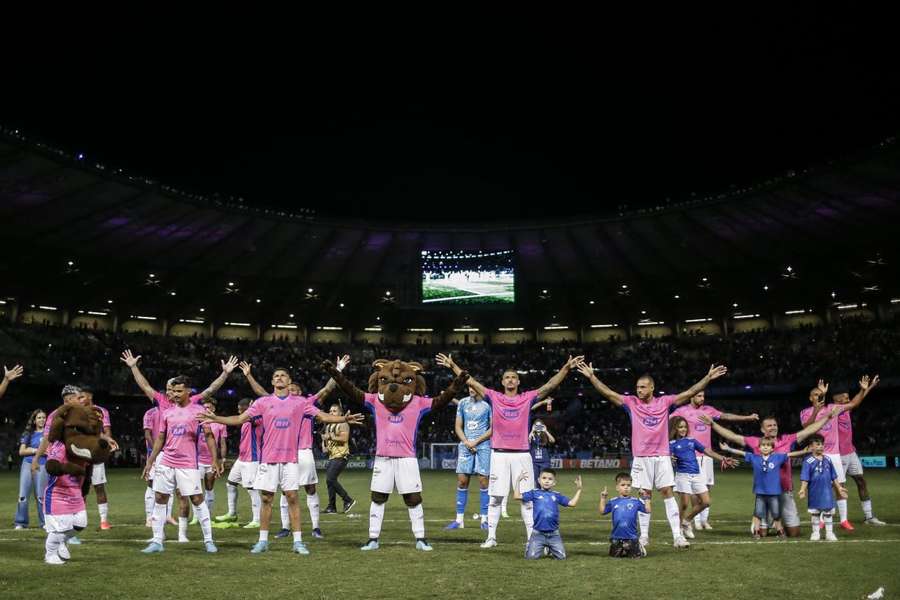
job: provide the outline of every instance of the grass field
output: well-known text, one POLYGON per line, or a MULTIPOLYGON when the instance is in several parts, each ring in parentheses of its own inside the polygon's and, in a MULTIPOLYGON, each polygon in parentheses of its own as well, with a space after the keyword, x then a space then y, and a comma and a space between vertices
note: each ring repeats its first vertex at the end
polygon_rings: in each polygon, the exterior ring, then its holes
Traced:
POLYGON ((514 303, 514 281, 510 278, 505 280, 462 283, 454 283, 443 280, 424 281, 422 293, 424 303, 459 303, 463 304, 492 303, 514 303))
MULTIPOLYGON (((877 515, 890 525, 876 529, 863 524, 854 486, 851 481, 850 519, 858 526, 854 533, 838 532, 839 543, 808 542, 809 524, 804 517, 803 539, 752 541, 747 534, 751 501, 749 472, 717 473, 711 531, 698 533, 691 549, 675 551, 667 523, 661 520, 662 503, 655 499, 649 556, 642 560, 617 560, 606 557, 609 520, 598 515, 596 504, 601 486, 612 486, 613 471, 584 471, 586 496, 578 508, 562 510, 562 532, 569 560, 528 562, 523 559, 524 530, 514 501, 509 502, 512 519, 503 519, 498 530, 499 547, 485 551, 478 547, 484 536, 470 516, 477 511, 477 494, 473 482, 466 529, 449 532, 442 529, 454 514, 455 476, 449 472, 423 472, 426 525, 434 553, 415 552, 406 509, 396 495, 388 501, 381 550, 367 555, 357 549, 367 536, 369 471, 346 472, 341 480, 359 502, 352 515, 322 515, 323 541, 308 536, 308 513, 303 502, 304 539, 313 554, 305 556, 291 554, 288 540, 275 540, 271 552, 258 556, 248 554, 257 532, 238 529, 213 530, 220 553, 208 556, 202 549, 199 527, 190 527, 191 544, 167 543, 165 553, 146 557, 139 553, 150 533, 143 525, 143 485, 136 470, 108 470, 111 530, 100 532, 93 493, 88 500, 89 527, 83 534, 84 545, 72 547, 72 561, 61 568, 43 564, 44 532, 35 528, 15 532, 11 527, 17 491, 17 473, 0 473, 0 496, 5 520, 0 531, 0 599, 35 598, 58 594, 65 597, 106 598, 360 598, 594 598, 620 596, 648 598, 764 598, 856 599, 884 586, 887 598, 900 598, 900 471, 867 473, 877 515), (47 583, 50 576, 66 577, 64 583, 47 583)), ((226 511, 224 482, 217 483, 216 515, 226 511)), ((564 472, 558 490, 571 496, 573 472, 564 472)), ((249 516, 249 500, 243 491, 240 498, 241 517, 249 516)), ((174 528, 167 526, 167 536, 175 537, 174 528)), ((319 494, 325 497, 324 474, 319 494)))

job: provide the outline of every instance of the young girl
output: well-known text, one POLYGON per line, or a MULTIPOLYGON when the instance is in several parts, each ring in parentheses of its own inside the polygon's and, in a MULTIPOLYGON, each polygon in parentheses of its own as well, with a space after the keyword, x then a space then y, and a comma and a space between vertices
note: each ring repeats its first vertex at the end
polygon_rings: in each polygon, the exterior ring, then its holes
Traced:
POLYGON ((708 448, 689 436, 689 425, 684 417, 676 416, 670 420, 669 444, 675 471, 675 490, 680 499, 681 508, 682 530, 684 537, 694 539, 692 521, 695 516, 710 506, 710 499, 705 477, 701 475, 697 453, 702 453, 721 462, 722 468, 735 467, 736 461, 725 457, 708 448))
POLYGON ((44 515, 41 500, 47 481, 47 474, 44 466, 46 462, 46 456, 40 457, 38 470, 32 471, 32 462, 43 437, 43 430, 46 419, 46 414, 43 410, 39 409, 32 412, 28 419, 26 427, 20 440, 19 454, 23 459, 21 464, 19 494, 16 514, 14 523, 17 530, 27 528, 29 524, 29 498, 33 495, 36 501, 37 513, 40 526, 44 527, 44 515))

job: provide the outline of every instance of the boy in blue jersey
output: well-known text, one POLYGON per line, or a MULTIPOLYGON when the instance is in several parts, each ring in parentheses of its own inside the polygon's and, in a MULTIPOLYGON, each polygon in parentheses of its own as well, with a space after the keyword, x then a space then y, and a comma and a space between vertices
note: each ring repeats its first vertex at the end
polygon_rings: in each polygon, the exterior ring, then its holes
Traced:
POLYGON ((650 513, 650 498, 640 499, 631 496, 632 488, 632 478, 629 473, 621 472, 614 477, 619 496, 609 501, 606 486, 601 492, 601 497, 599 507, 602 514, 612 513, 612 530, 610 536, 609 556, 617 558, 641 558, 646 556, 646 548, 639 542, 638 527, 638 513, 650 513))
POLYGON ((772 518, 772 524, 778 536, 782 538, 786 536, 781 520, 781 504, 780 500, 782 489, 780 478, 780 470, 783 464, 792 457, 806 454, 807 450, 796 451, 788 453, 775 453, 773 440, 766 438, 762 438, 759 443, 759 454, 739 451, 722 444, 720 446, 723 450, 739 456, 743 456, 745 461, 751 465, 754 471, 753 482, 753 491, 756 496, 752 527, 753 537, 757 540, 766 535, 766 529, 762 524, 766 523, 767 512, 772 518))
POLYGON ((522 472, 517 479, 514 488, 514 499, 533 503, 534 524, 532 533, 527 542, 525 558, 530 560, 541 559, 547 552, 552 558, 562 560, 567 558, 559 531, 559 506, 575 507, 580 499, 582 487, 582 480, 580 474, 575 480, 576 492, 571 499, 552 490, 556 483, 556 472, 549 468, 543 468, 538 479, 540 488, 520 493, 520 486, 530 475, 526 472, 522 472))
POLYGON ((824 437, 818 434, 809 437, 811 455, 804 460, 801 471, 801 487, 798 494, 799 498, 809 497, 808 504, 808 511, 811 515, 813 529, 810 540, 817 541, 821 540, 820 526, 820 516, 824 521, 826 532, 826 542, 838 541, 833 531, 833 518, 835 503, 835 493, 839 498, 846 499, 848 491, 838 481, 837 472, 830 458, 824 454, 824 437))
POLYGON ((488 489, 489 483, 491 447, 490 438, 492 434, 491 421, 492 408, 477 392, 473 387, 469 386, 469 396, 459 401, 455 423, 455 433, 460 441, 458 449, 457 468, 458 485, 456 497, 456 519, 446 526, 447 530, 459 529, 464 527, 465 510, 468 499, 468 488, 471 475, 477 473, 479 477, 481 528, 487 530, 487 511, 489 499, 488 489))

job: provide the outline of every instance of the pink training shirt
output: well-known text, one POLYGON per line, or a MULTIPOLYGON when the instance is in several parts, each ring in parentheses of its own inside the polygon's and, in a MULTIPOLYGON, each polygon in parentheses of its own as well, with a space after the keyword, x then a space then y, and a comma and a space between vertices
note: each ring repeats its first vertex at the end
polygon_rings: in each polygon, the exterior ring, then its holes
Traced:
POLYGON ((43 430, 43 434, 44 438, 49 440, 49 434, 53 419, 57 413, 59 409, 55 409, 47 416, 43 430))
POLYGON ((198 440, 206 438, 202 432, 203 427, 197 419, 197 415, 205 412, 204 408, 199 405, 190 403, 183 407, 175 406, 163 412, 160 422, 160 432, 165 434, 165 442, 161 464, 172 468, 189 469, 198 469, 198 440))
POLYGON ((297 463, 298 453, 301 423, 305 415, 317 416, 321 412, 315 405, 302 396, 289 395, 282 398, 274 394, 257 399, 248 410, 249 417, 261 417, 262 435, 262 450, 260 461, 267 463, 297 463))
POLYGON ((838 415, 838 429, 839 451, 840 455, 847 455, 857 452, 853 443, 853 435, 851 415, 849 411, 844 411, 838 415))
POLYGON ((108 410, 101 406, 94 404, 90 408, 99 410, 101 413, 102 428, 111 428, 111 422, 108 410))
POLYGON ((159 409, 154 406, 145 412, 143 418, 143 429, 150 431, 151 441, 147 450, 148 454, 152 451, 152 447, 159 434, 159 409))
MULTIPOLYGON (((689 428, 688 436, 693 438, 707 448, 711 448, 712 427, 699 419, 700 415, 705 415, 713 420, 717 420, 721 417, 722 413, 713 407, 705 404, 697 408, 689 403, 678 408, 672 413, 670 417, 681 416, 687 421, 689 428)), ((702 453, 696 452, 699 457, 702 453)))
MULTIPOLYGON (((796 434, 788 434, 777 437, 773 449, 773 453, 782 453, 786 454, 798 448, 796 434)), ((791 459, 789 457, 783 464, 781 468, 780 477, 781 486, 783 492, 788 492, 792 491, 791 459)), ((743 436, 745 445, 758 455, 759 452, 759 443, 762 438, 757 436, 743 436)))
MULTIPOLYGON (((212 458, 204 436, 198 437, 198 464, 212 466, 212 458)), ((220 448, 220 440, 227 437, 227 426, 219 423, 210 423, 209 427, 214 438, 217 455, 220 448)), ((219 460, 224 457, 218 456, 219 460)))
MULTIPOLYGON (((67 474, 63 474, 58 476, 50 475, 43 497, 43 506, 45 514, 56 515, 74 514, 85 510, 85 503, 82 494, 82 485, 84 481, 84 476, 78 476, 67 474)), ((69 462, 65 446, 61 441, 50 443, 47 453, 47 460, 55 460, 65 465, 69 462)))
POLYGON ((636 457, 663 456, 670 456, 668 433, 668 420, 670 409, 676 401, 676 395, 667 395, 651 398, 646 404, 636 396, 628 395, 623 397, 623 408, 628 413, 631 423, 632 443, 632 454, 636 457))
MULTIPOLYGON (((829 419, 825 424, 818 432, 824 439, 824 454, 839 454, 838 425, 838 418, 834 417, 829 419)), ((836 404, 826 404, 819 412, 816 417, 816 420, 820 420, 829 414, 833 408, 841 406, 836 404)), ((806 422, 812 414, 814 407, 810 406, 801 411, 800 416, 801 424, 806 422)))
POLYGON ((520 452, 530 452, 529 436, 529 420, 531 408, 538 397, 538 390, 532 390, 523 392, 511 397, 502 392, 486 388, 484 399, 490 403, 492 408, 491 421, 492 432, 491 443, 492 449, 520 452))
MULTIPOLYGON (((163 392, 155 391, 153 397, 154 401, 162 412, 177 405, 170 400, 163 392)), ((189 404, 196 404, 201 403, 204 396, 203 394, 194 394, 189 397, 189 404)))
POLYGON ((375 416, 376 436, 376 456, 396 458, 416 456, 416 445, 417 429, 422 417, 432 409, 432 398, 414 395, 402 410, 396 413, 389 410, 379 399, 376 393, 365 393, 365 407, 375 416))
POLYGON ((263 430, 260 423, 261 417, 257 416, 252 418, 241 425, 241 429, 238 459, 244 462, 258 462, 260 459, 262 444, 262 436, 263 430))
MULTIPOLYGON (((301 423, 299 437, 299 449, 311 449, 313 446, 313 428, 315 417, 308 415, 303 418, 301 423)), ((314 405, 318 404, 319 399, 317 395, 306 397, 302 397, 304 402, 314 405)))

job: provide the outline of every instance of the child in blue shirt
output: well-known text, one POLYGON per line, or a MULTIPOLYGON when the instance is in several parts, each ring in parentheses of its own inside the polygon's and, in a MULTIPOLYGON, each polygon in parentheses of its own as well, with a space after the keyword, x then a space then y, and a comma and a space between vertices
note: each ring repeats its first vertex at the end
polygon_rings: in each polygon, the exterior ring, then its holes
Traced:
POLYGON ((534 522, 532 535, 527 542, 525 558, 530 560, 542 558, 546 552, 555 559, 564 560, 566 555, 559 531, 559 506, 575 507, 579 500, 582 488, 582 481, 581 476, 577 476, 575 480, 576 492, 571 499, 552 490, 556 483, 556 472, 549 468, 543 468, 538 479, 539 487, 521 494, 519 490, 521 484, 529 475, 523 471, 518 478, 514 487, 514 498, 526 502, 532 502, 534 522))
POLYGON ((638 513, 650 513, 650 500, 631 497, 632 485, 632 479, 629 473, 621 472, 616 475, 615 480, 616 486, 619 496, 609 501, 606 486, 601 492, 601 497, 599 507, 602 514, 612 513, 612 530, 610 536, 609 556, 619 558, 640 558, 646 555, 646 548, 639 542, 638 529, 638 513))
POLYGON ((837 481, 837 473, 829 457, 824 454, 824 438, 819 433, 809 436, 809 447, 812 454, 804 460, 801 471, 801 486, 797 496, 802 499, 808 496, 808 511, 811 515, 813 529, 810 540, 817 541, 821 540, 820 525, 820 517, 824 520, 826 532, 826 542, 838 541, 833 531, 833 513, 835 505, 835 494, 841 498, 847 498, 847 490, 837 481))

